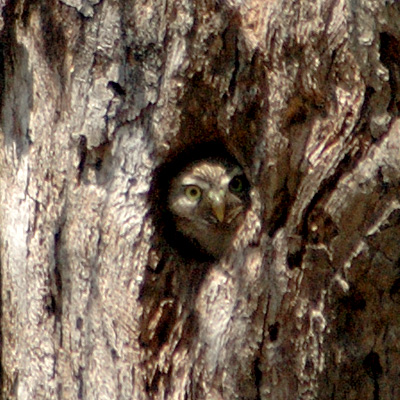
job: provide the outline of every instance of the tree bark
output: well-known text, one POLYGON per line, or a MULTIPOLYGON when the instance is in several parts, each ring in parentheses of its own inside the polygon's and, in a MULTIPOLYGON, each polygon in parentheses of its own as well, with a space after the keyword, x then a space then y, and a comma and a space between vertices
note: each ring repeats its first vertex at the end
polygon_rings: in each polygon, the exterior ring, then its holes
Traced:
POLYGON ((0 136, 1 385, 3 399, 285 399, 400 399, 400 242, 400 118, 400 5, 393 0, 333 0, 299 1, 227 0, 213 1, 10 0, 0 2, 0 99, 1 113, 0 136), (165 221, 166 191, 176 163, 186 161, 211 147, 238 159, 251 183, 251 205, 227 255, 214 261, 184 254, 180 244, 170 244, 171 229, 165 221))

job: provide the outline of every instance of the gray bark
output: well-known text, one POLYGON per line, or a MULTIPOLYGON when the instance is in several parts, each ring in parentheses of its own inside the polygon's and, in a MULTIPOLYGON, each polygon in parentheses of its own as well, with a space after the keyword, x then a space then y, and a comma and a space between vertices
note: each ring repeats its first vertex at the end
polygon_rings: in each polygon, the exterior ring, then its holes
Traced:
POLYGON ((0 0, 0 99, 1 103, 0 148, 1 383, 3 399, 393 399, 400 398, 400 276, 400 189, 400 5, 395 0, 238 1, 170 1, 0 0), (168 227, 162 227, 165 204, 161 189, 175 156, 202 148, 205 143, 217 143, 241 163, 252 185, 251 206, 228 254, 214 261, 185 256, 168 242, 168 227))

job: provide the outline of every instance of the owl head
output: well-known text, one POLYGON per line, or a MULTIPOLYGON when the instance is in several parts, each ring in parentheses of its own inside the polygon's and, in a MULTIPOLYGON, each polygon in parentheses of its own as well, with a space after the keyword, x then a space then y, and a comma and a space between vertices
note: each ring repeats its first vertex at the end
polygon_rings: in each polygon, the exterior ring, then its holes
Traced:
POLYGON ((168 197, 168 208, 171 214, 176 230, 199 249, 215 258, 221 257, 229 246, 234 234, 243 220, 245 211, 249 202, 249 184, 242 170, 238 165, 226 160, 207 158, 209 159, 198 160, 188 165, 173 178, 170 185, 168 197))

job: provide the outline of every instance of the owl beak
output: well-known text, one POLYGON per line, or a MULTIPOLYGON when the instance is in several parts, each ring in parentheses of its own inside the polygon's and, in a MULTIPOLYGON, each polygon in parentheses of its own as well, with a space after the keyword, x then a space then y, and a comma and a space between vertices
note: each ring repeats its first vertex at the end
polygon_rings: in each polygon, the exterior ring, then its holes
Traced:
POLYGON ((223 222, 224 220, 225 209, 225 205, 223 201, 219 201, 221 202, 214 202, 212 205, 212 209, 214 214, 217 218, 219 222, 223 222))

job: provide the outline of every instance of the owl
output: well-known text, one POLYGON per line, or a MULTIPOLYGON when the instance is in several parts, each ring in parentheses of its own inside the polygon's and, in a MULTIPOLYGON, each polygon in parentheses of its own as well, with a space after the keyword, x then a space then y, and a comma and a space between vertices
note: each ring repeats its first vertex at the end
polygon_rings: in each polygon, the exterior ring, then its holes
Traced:
POLYGON ((177 231, 191 241, 198 249, 215 258, 220 258, 228 248, 234 234, 244 218, 244 214, 249 201, 249 185, 241 167, 225 160, 203 159, 190 164, 179 173, 171 182, 168 195, 168 207, 177 231))

